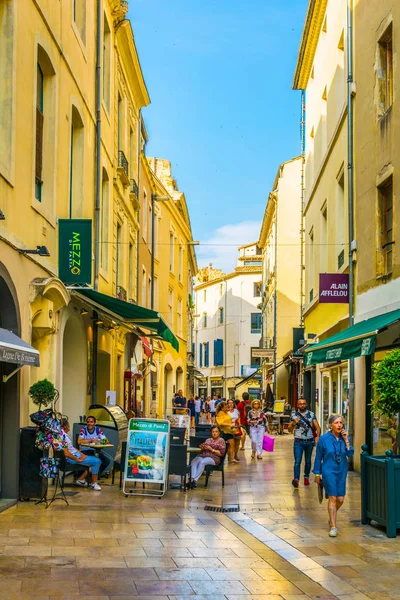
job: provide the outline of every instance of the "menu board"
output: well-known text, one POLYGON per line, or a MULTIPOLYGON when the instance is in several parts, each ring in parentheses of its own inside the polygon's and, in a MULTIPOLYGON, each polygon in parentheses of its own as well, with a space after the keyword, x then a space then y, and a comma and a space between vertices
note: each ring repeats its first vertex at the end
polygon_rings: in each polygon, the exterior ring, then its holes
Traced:
POLYGON ((125 491, 125 484, 131 482, 145 482, 163 484, 165 486, 168 475, 169 433, 170 426, 168 421, 147 419, 139 419, 135 418, 129 420, 127 442, 127 448, 124 475, 124 493, 125 491))

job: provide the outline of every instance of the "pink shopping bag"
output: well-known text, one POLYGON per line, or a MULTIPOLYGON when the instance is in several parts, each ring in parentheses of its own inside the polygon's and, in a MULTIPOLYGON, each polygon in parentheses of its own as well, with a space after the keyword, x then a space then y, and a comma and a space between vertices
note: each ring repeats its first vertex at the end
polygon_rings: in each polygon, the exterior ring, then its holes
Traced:
POLYGON ((265 435, 263 439, 263 449, 268 452, 273 452, 274 450, 274 445, 275 439, 266 435, 265 435))

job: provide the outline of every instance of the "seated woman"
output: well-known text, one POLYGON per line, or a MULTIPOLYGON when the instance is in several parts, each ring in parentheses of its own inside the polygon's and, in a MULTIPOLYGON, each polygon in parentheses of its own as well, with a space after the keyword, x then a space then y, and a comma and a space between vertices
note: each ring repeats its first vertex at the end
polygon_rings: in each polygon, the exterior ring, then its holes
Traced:
POLYGON ((211 435, 213 436, 200 445, 201 453, 191 462, 192 474, 191 480, 187 485, 193 489, 197 487, 196 483, 204 471, 204 470, 207 465, 218 466, 225 454, 226 450, 226 445, 224 440, 220 436, 220 428, 216 425, 211 426, 211 435))
POLYGON ((221 430, 223 439, 227 442, 228 446, 228 457, 229 463, 238 463, 239 461, 235 458, 234 454, 235 450, 234 445, 234 438, 236 434, 237 430, 234 429, 233 424, 232 418, 229 412, 229 408, 227 402, 223 401, 217 405, 216 423, 221 430))

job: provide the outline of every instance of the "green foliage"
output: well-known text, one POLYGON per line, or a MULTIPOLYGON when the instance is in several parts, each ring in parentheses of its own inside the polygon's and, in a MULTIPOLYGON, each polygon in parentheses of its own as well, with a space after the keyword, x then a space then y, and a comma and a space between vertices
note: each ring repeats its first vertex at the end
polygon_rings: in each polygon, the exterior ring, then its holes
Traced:
POLYGON ((39 406, 39 409, 42 405, 45 407, 52 403, 58 397, 58 393, 52 382, 46 379, 44 379, 37 382, 30 387, 28 393, 32 400, 35 405, 39 406))
POLYGON ((373 373, 372 384, 374 392, 374 398, 371 404, 373 412, 377 412, 383 415, 391 417, 400 412, 400 349, 395 349, 387 354, 382 361, 373 366, 373 373))

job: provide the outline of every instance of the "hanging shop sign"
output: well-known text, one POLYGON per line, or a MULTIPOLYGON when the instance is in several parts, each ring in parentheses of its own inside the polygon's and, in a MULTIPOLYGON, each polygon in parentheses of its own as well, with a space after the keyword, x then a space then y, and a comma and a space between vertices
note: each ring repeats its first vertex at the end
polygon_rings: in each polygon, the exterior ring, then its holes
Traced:
POLYGON ((360 338, 342 342, 320 348, 311 349, 305 354, 304 363, 306 367, 312 365, 316 364, 334 362, 346 360, 356 357, 370 355, 374 353, 376 344, 376 335, 365 338, 360 338))
POLYGON ((274 357, 274 350, 272 349, 256 348, 252 348, 251 351, 252 358, 265 358, 269 360, 269 362, 272 362, 274 357))
POLYGON ((333 274, 321 273, 319 276, 319 303, 349 303, 349 274, 333 274))
POLYGON ((92 281, 92 221, 88 219, 59 219, 58 223, 59 231, 59 277, 66 285, 90 285, 92 281))
POLYGON ((210 378, 210 383, 212 388, 223 387, 223 380, 220 378, 210 378))
POLYGON ((123 490, 124 494, 155 496, 163 496, 167 487, 169 450, 169 435, 170 425, 168 421, 151 419, 136 419, 129 420, 126 457, 124 471, 124 481, 123 490), (143 485, 130 488, 129 484, 138 482, 152 484, 159 484, 155 487, 143 485))

